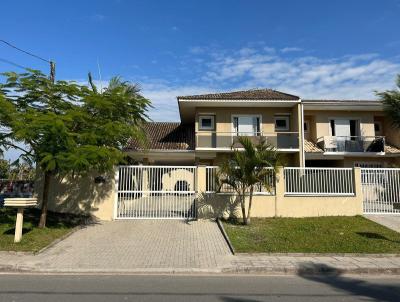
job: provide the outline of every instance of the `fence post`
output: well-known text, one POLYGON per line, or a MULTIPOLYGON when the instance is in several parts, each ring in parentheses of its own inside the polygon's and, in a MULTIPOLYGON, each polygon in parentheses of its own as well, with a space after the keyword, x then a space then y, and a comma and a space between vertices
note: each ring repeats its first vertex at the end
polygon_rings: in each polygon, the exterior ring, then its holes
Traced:
POLYGON ((274 205, 275 211, 275 217, 278 217, 280 213, 279 212, 279 208, 280 204, 283 200, 285 192, 285 186, 284 171, 284 167, 280 166, 277 169, 276 175, 275 202, 275 207, 274 205))
POLYGON ((119 166, 116 166, 114 170, 114 183, 112 187, 113 189, 114 187, 114 202, 113 213, 113 217, 114 221, 117 217, 118 203, 118 199, 119 181, 119 166))
POLYGON ((196 193, 199 194, 206 192, 206 166, 204 165, 199 165, 197 166, 196 181, 196 193))
POLYGON ((363 196, 362 187, 361 168, 359 167, 355 167, 353 168, 354 178, 354 191, 356 198, 357 201, 356 201, 359 205, 359 207, 358 214, 362 215, 363 213, 363 196))

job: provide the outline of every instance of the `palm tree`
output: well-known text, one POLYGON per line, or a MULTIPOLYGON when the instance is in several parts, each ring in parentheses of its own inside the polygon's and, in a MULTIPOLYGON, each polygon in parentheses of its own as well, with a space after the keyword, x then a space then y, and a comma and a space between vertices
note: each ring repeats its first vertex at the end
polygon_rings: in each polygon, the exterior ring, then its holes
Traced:
POLYGON ((239 137, 238 142, 245 150, 239 150, 233 147, 233 155, 220 165, 217 175, 217 179, 219 186, 218 192, 224 184, 232 187, 237 194, 240 202, 243 224, 248 225, 250 222, 252 202, 254 189, 261 186, 271 191, 272 187, 268 179, 271 172, 271 167, 275 173, 280 161, 280 157, 275 148, 267 144, 265 138, 262 138, 259 143, 255 145, 248 137, 239 137), (246 214, 246 195, 249 194, 249 204, 246 214))
POLYGON ((396 86, 397 84, 397 89, 389 90, 382 92, 378 92, 377 95, 379 97, 383 104, 386 115, 391 119, 392 123, 396 128, 400 128, 400 73, 397 77, 396 86))

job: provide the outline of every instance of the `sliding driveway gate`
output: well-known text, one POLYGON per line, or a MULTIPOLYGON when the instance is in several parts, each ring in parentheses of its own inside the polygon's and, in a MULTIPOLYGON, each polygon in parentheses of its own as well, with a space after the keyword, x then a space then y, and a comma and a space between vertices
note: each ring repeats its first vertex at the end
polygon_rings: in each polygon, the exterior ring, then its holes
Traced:
POLYGON ((363 196, 364 214, 400 214, 400 169, 386 168, 361 168, 362 188, 363 196))
POLYGON ((116 219, 192 219, 196 218, 195 192, 196 182, 196 166, 120 166, 118 176, 117 200, 115 212, 116 219))

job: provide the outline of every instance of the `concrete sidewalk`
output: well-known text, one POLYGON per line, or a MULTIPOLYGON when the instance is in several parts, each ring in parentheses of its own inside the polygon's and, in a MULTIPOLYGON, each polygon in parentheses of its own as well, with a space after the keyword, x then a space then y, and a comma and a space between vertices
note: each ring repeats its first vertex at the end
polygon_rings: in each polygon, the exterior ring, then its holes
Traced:
POLYGON ((96 266, 80 263, 64 265, 50 265, 40 260, 40 254, 36 256, 2 252, 0 255, 0 272, 7 272, 59 273, 75 273, 79 274, 90 273, 96 273, 129 274, 142 273, 146 274, 159 273, 175 274, 184 273, 218 273, 282 275, 342 273, 343 274, 365 274, 400 275, 400 256, 389 255, 385 256, 379 255, 362 256, 340 255, 311 255, 307 256, 301 255, 286 255, 276 254, 272 255, 256 254, 246 254, 228 255, 219 259, 218 263, 213 267, 207 266, 179 266, 173 267, 158 265, 152 265, 152 266, 134 263, 126 263, 126 267, 104 265, 104 261, 96 266))
POLYGON ((361 274, 400 274, 400 257, 393 255, 335 255, 313 254, 307 255, 289 254, 285 255, 281 254, 237 254, 228 267, 223 270, 224 272, 241 273, 286 274, 298 274, 307 273, 311 274, 334 273, 361 274))

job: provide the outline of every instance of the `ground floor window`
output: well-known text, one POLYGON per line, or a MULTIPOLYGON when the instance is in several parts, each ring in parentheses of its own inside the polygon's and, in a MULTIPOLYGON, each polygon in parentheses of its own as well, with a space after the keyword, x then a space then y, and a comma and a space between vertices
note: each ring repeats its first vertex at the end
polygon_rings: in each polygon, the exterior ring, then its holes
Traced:
POLYGON ((383 168, 383 163, 375 162, 355 162, 354 165, 354 167, 365 168, 383 168))

